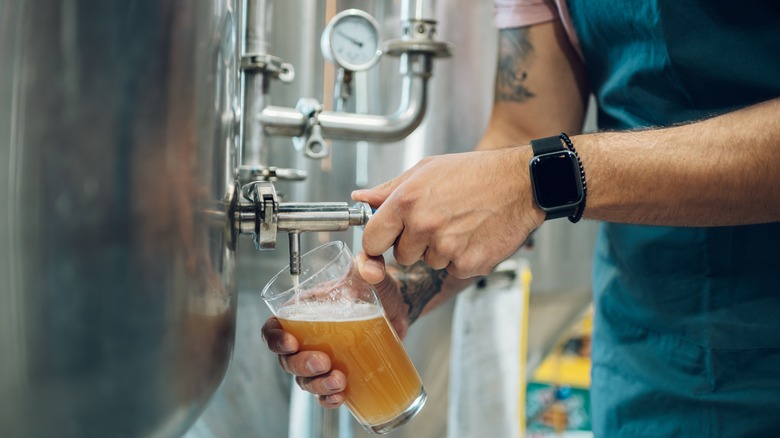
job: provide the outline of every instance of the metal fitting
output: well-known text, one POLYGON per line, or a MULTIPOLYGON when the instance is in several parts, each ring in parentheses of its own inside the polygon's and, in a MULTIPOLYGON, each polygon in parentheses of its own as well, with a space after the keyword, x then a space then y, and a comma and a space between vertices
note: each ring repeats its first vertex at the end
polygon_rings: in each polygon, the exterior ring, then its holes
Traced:
POLYGON ((280 203, 272 183, 265 181, 256 181, 243 186, 241 190, 241 199, 231 208, 233 221, 231 229, 240 234, 252 234, 257 250, 275 249, 278 232, 289 232, 291 274, 300 268, 300 233, 310 231, 343 231, 352 226, 365 226, 372 214, 372 208, 366 203, 358 203, 351 207, 345 202, 324 202, 280 203))

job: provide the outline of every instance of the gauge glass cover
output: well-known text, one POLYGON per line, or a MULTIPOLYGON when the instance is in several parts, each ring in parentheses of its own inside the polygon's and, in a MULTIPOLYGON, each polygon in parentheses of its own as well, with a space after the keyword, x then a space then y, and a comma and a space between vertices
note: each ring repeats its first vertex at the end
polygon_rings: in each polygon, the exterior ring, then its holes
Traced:
POLYGON ((324 31, 321 43, 323 54, 326 58, 343 68, 353 71, 360 71, 368 69, 377 62, 381 54, 379 47, 379 31, 377 21, 365 12, 357 10, 347 10, 335 16, 324 31))

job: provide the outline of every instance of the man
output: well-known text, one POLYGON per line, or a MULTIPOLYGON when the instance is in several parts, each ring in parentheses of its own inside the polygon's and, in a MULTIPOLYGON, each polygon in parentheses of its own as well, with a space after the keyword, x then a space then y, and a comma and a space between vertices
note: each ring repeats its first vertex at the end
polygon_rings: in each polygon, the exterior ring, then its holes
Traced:
MULTIPOLYGON (((780 429, 780 317, 780 290, 777 264, 780 241, 780 7, 772 2, 749 2, 674 0, 571 0, 567 3, 496 0, 497 24, 502 27, 494 111, 487 131, 476 152, 432 157, 383 185, 354 193, 353 197, 380 207, 365 229, 360 269, 367 281, 376 282, 400 335, 421 314, 461 289, 467 278, 486 273, 520 246, 528 234, 549 218, 564 216, 602 221, 594 264, 594 322, 591 400, 594 433, 598 436, 774 436, 780 429), (587 94, 597 96, 600 133, 547 138, 561 132, 576 132, 582 125, 587 94), (543 159, 549 149, 566 156, 573 165, 557 169, 561 187, 540 169, 529 170, 529 161, 543 159), (389 266, 385 277, 380 256, 392 246, 401 270, 389 266), (567 205, 555 190, 578 195, 567 205), (580 175, 584 184, 563 187, 580 175)), ((342 403, 344 375, 330 370, 330 358, 318 352, 297 352, 297 342, 272 319, 263 327, 266 341, 303 388, 320 395, 324 407, 342 403)))

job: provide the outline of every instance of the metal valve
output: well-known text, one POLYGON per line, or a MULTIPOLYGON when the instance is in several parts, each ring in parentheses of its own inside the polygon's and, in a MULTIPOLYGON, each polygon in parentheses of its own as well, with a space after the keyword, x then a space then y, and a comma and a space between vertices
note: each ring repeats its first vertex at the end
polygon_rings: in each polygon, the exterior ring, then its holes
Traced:
POLYGON ((242 233, 252 233, 257 250, 274 249, 276 246, 277 232, 289 232, 290 258, 290 272, 294 275, 298 274, 300 269, 300 233, 308 231, 342 231, 351 226, 365 226, 372 214, 372 208, 366 203, 358 203, 351 207, 345 202, 298 202, 279 203, 273 184, 263 181, 256 181, 242 187, 242 199, 239 203, 235 217, 238 222, 237 230, 242 233))

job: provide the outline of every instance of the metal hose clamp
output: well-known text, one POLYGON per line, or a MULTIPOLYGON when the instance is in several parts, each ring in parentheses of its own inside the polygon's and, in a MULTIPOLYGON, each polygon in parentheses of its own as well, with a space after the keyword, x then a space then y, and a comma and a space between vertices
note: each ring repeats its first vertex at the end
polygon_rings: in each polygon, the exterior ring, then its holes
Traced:
POLYGON ((316 99, 310 98, 301 98, 296 105, 296 109, 307 118, 306 126, 302 136, 293 138, 293 142, 297 150, 302 150, 305 156, 314 159, 322 159, 330 154, 330 145, 327 143, 322 135, 322 128, 319 122, 318 117, 323 110, 322 106, 316 99))

